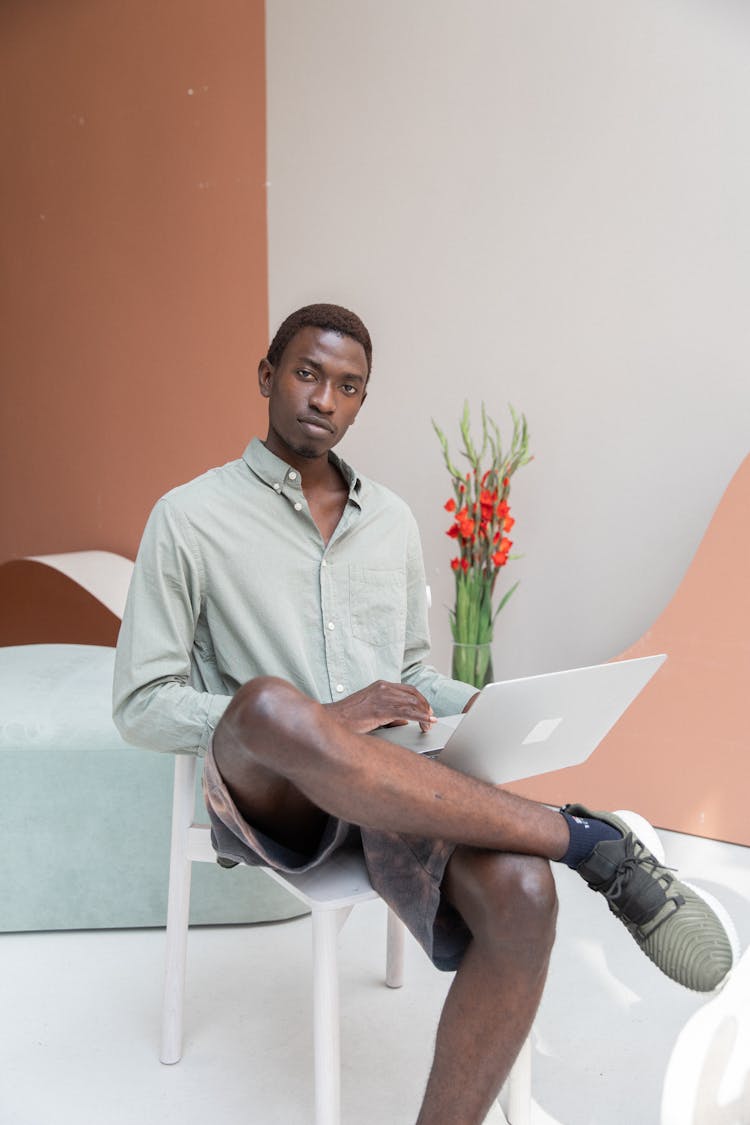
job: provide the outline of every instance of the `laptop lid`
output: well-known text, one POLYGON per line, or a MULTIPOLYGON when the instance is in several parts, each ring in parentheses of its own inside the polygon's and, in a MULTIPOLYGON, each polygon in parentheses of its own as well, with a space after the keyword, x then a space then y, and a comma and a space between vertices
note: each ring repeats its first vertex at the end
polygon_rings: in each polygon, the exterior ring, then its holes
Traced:
POLYGON ((434 753, 438 760, 462 772, 498 785, 579 764, 586 760, 667 658, 661 654, 487 684, 466 714, 439 721, 433 729, 422 735, 417 724, 377 730, 376 735, 422 753, 434 753))

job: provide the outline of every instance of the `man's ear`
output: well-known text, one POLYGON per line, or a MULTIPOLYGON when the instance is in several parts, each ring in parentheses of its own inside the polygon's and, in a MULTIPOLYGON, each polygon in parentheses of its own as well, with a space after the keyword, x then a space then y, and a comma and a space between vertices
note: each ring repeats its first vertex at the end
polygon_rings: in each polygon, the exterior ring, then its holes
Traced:
POLYGON ((268 398, 271 393, 274 368, 265 356, 260 362, 258 368, 258 379, 260 392, 262 396, 268 398))

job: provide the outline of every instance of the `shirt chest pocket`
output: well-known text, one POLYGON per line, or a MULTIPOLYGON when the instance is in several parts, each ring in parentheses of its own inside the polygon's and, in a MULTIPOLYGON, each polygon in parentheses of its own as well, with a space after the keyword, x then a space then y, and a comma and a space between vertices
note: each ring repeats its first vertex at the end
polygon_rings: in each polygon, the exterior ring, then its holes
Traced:
POLYGON ((349 582, 350 617, 352 635, 357 639, 373 646, 385 646, 404 642, 406 615, 406 582, 404 569, 374 569, 350 565, 349 582))

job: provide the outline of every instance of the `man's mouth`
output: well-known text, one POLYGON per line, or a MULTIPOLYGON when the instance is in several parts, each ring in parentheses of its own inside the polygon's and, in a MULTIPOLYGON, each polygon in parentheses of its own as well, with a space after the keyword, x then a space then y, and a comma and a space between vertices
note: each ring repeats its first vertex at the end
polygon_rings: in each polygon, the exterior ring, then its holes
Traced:
POLYGON ((310 430, 322 431, 333 434, 335 431, 333 425, 325 419, 313 416, 302 416, 297 421, 304 427, 310 430))

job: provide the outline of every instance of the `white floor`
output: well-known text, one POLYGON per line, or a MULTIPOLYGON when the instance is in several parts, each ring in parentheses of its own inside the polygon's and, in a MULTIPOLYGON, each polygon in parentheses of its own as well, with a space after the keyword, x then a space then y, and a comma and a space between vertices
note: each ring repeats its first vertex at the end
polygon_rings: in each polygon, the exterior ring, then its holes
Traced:
MULTIPOLYGON (((309 1125, 312 1093, 308 919, 263 926, 198 928, 190 932, 186 1036, 182 1063, 168 1068, 157 1062, 163 931, 154 930, 2 935, 2 1019, 0 1023, 0 1124, 13 1125, 309 1125)), ((597 897, 572 873, 557 868, 561 905, 560 929, 549 980, 534 1032, 534 1125, 658 1125, 662 1076, 672 1045, 683 1023, 705 1000, 662 979, 597 897)), ((344 1125, 409 1125, 414 1122, 429 1061, 435 1024, 450 978, 435 972, 415 945, 409 943, 406 986, 395 992, 382 985, 385 916, 381 903, 370 903, 355 910, 341 935, 344 1125)), ((720 899, 735 919, 743 950, 750 941, 750 853, 745 849, 663 833, 669 862, 720 899)), ((487 1121, 504 1120, 498 1110, 487 1121)))

